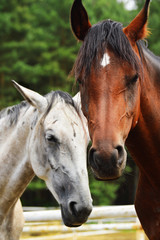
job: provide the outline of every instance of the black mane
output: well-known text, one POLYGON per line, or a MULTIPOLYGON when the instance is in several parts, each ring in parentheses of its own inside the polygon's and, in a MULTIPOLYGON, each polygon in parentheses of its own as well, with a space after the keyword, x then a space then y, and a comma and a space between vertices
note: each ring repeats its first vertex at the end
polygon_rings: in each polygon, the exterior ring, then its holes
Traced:
POLYGON ((105 20, 105 21, 100 22, 97 24, 92 26, 89 30, 79 51, 79 53, 73 69, 76 79, 77 79, 82 71, 83 69, 83 76, 82 76, 84 79, 89 75, 92 63, 94 62, 94 67, 99 68, 100 64, 99 60, 104 54, 107 48, 111 49, 117 56, 124 60, 128 62, 138 71, 139 67, 139 62, 137 57, 132 48, 128 39, 124 33, 123 31, 123 27, 121 23, 109 20, 105 20))

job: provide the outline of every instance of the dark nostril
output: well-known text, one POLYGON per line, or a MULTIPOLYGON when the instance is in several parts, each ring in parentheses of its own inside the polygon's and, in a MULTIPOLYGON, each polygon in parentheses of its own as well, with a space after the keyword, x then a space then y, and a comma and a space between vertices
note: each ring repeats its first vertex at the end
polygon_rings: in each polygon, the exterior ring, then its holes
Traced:
POLYGON ((95 151, 97 151, 93 148, 91 148, 89 152, 89 159, 92 160, 93 160, 95 151))
POLYGON ((92 210, 92 205, 85 205, 85 203, 81 204, 83 203, 77 203, 76 201, 72 201, 69 203, 69 207, 71 215, 79 219, 79 220, 88 217, 92 210))
POLYGON ((124 155, 124 151, 123 146, 119 145, 116 147, 116 148, 118 152, 118 160, 119 164, 122 164, 124 155))
POLYGON ((95 170, 97 168, 98 170, 97 157, 96 150, 93 148, 91 148, 89 152, 89 162, 90 166, 94 168, 95 170))
POLYGON ((120 145, 115 148, 118 150, 119 157, 120 156, 123 154, 123 147, 120 145))
POLYGON ((75 201, 71 201, 69 204, 69 208, 71 212, 71 214, 74 214, 72 215, 77 216, 77 212, 76 207, 77 203, 75 201))

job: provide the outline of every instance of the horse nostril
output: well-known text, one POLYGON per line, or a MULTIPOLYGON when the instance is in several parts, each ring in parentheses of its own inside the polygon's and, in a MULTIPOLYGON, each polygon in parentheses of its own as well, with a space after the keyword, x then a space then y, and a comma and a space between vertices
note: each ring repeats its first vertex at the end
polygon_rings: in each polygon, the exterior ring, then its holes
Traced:
POLYGON ((93 148, 92 147, 89 151, 89 159, 92 160, 94 155, 94 152, 97 151, 93 148))
POLYGON ((118 151, 119 156, 121 156, 123 153, 123 147, 120 145, 119 144, 116 148, 118 151))
POLYGON ((81 219, 87 218, 91 212, 92 210, 92 205, 88 204, 90 205, 85 205, 85 203, 81 202, 83 203, 77 203, 76 201, 72 201, 69 203, 69 207, 71 215, 77 218, 81 221, 81 219))
POLYGON ((121 165, 123 161, 124 155, 124 150, 123 146, 119 145, 115 148, 118 152, 118 163, 121 165))
POLYGON ((89 152, 89 163, 91 166, 92 167, 95 169, 97 168, 98 170, 97 159, 96 154, 96 150, 93 148, 91 148, 89 152))
POLYGON ((77 213, 76 207, 77 203, 73 201, 72 200, 69 204, 69 208, 71 212, 71 214, 73 214, 75 216, 79 215, 77 213))

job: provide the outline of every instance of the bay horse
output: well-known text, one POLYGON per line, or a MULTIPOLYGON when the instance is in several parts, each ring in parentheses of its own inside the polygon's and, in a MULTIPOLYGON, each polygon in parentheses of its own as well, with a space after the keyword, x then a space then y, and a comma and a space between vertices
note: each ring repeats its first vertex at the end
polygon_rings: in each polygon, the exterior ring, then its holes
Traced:
POLYGON ((60 205, 64 224, 70 227, 77 227, 84 223, 87 219, 92 209, 92 201, 89 188, 86 158, 87 147, 89 139, 87 132, 86 121, 79 107, 78 100, 78 94, 73 98, 68 94, 61 91, 55 91, 43 96, 34 91, 23 87, 14 81, 14 85, 26 100, 15 106, 9 107, 0 112, 0 194, 0 240, 15 240, 20 239, 16 236, 12 236, 12 231, 4 231, 5 227, 8 222, 14 207, 16 202, 20 197, 29 183, 35 175, 44 180, 48 188, 60 205))
POLYGON ((147 26, 150 0, 146 0, 143 8, 127 27, 123 27, 121 23, 110 20, 104 20, 92 26, 81 0, 75 0, 71 10, 71 24, 73 32, 77 38, 83 42, 78 54, 78 56, 73 68, 76 80, 79 84, 80 88, 82 107, 83 112, 88 121, 89 131, 92 143, 89 153, 89 162, 96 178, 100 180, 111 180, 120 177, 126 165, 126 155, 125 144, 139 168, 140 172, 135 202, 135 207, 141 223, 148 238, 152 240, 160 240, 160 58, 154 55, 147 47, 143 40, 149 33, 147 26))

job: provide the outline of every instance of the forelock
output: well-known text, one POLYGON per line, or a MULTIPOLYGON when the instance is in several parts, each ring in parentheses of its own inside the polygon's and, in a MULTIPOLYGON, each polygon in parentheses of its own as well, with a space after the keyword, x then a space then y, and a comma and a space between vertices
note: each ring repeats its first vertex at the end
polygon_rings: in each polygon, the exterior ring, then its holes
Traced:
POLYGON ((85 79, 90 73, 91 68, 92 64, 94 64, 94 68, 99 69, 100 67, 100 60, 106 51, 107 48, 114 52, 116 56, 132 65, 134 69, 138 71, 139 67, 139 62, 137 57, 132 48, 128 39, 124 33, 123 31, 123 27, 121 23, 109 20, 104 20, 106 21, 99 22, 99 23, 92 26, 89 30, 79 51, 79 53, 73 69, 76 79, 83 73, 83 74, 82 78, 85 79))
POLYGON ((48 104, 48 108, 46 109, 45 116, 49 113, 54 104, 55 104, 60 101, 64 102, 67 105, 71 107, 73 107, 73 108, 79 115, 79 110, 75 104, 73 100, 71 95, 66 92, 60 91, 53 91, 51 92, 45 96, 47 98, 48 104))

